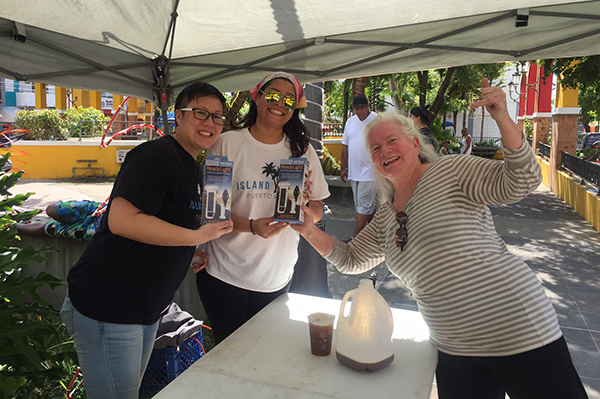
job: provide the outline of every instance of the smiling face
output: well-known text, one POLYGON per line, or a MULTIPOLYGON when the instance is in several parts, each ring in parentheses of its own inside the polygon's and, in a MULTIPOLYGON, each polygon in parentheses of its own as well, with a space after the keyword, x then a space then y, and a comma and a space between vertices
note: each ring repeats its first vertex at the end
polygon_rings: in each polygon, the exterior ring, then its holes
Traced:
MULTIPOLYGON (((197 120, 191 111, 182 111, 178 109, 175 112, 177 127, 174 137, 179 143, 192 157, 197 158, 203 150, 209 148, 218 138, 222 130, 223 126, 214 123, 211 116, 204 120, 197 120)), ((210 95, 209 96, 199 97, 188 103, 184 108, 200 108, 212 114, 223 114, 224 112, 222 103, 217 97, 210 95)))
POLYGON ((286 109, 283 103, 283 98, 276 103, 268 103, 265 99, 264 92, 272 91, 276 91, 285 96, 290 96, 296 99, 296 95, 294 87, 292 83, 286 79, 274 79, 262 87, 256 102, 258 111, 257 120, 268 126, 275 126, 283 128, 284 125, 292 118, 293 112, 286 109))
POLYGON ((410 176, 421 164, 419 157, 419 141, 417 137, 411 137, 405 134, 402 127, 398 123, 391 121, 379 123, 369 131, 367 142, 372 158, 373 163, 376 169, 382 176, 391 180, 395 176, 410 176))

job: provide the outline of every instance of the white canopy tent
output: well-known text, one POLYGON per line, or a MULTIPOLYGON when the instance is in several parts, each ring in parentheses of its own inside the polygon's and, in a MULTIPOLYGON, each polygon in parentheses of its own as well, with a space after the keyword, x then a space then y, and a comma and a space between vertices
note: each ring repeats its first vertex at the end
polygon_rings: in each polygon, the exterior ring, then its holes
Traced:
POLYGON ((68 0, 41 1, 37 0, 0 0, 0 77, 130 95, 151 100, 164 108, 161 99, 171 102, 174 95, 187 84, 199 80, 208 81, 223 91, 249 89, 269 71, 284 70, 293 73, 303 82, 310 82, 471 64, 600 54, 600 1, 562 0, 498 0, 491 2, 472 0, 377 0, 372 2, 348 0, 146 0, 142 1, 68 0))

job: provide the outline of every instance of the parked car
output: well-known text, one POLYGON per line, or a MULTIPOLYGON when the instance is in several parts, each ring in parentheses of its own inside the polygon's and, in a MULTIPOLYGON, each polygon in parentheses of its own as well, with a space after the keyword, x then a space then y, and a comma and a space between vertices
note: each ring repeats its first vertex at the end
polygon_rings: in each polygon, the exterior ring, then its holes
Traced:
POLYGON ((584 148, 591 148, 598 149, 600 146, 600 132, 595 132, 597 133, 590 133, 582 135, 580 140, 577 146, 577 149, 580 150, 584 148))

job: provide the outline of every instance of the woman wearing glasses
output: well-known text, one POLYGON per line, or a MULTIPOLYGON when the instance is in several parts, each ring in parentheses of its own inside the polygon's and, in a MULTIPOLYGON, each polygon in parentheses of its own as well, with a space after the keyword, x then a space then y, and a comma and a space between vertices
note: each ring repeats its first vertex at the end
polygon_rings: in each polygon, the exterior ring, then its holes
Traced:
POLYGON ((294 226, 315 249, 344 273, 360 274, 385 261, 389 269, 410 289, 429 328, 431 341, 438 350, 437 385, 439 399, 503 399, 506 391, 511 398, 587 398, 583 386, 573 366, 553 308, 535 274, 524 262, 509 251, 496 232, 488 206, 518 202, 541 183, 540 169, 527 142, 508 114, 504 92, 499 88, 491 88, 484 78, 481 99, 473 106, 485 106, 500 128, 504 150, 504 162, 460 155, 438 157, 423 141, 423 137, 409 119, 394 113, 381 114, 365 128, 366 139, 378 177, 381 204, 370 224, 348 245, 335 240, 313 225, 294 226))
POLYGON ((287 292, 297 258, 298 234, 290 228, 288 223, 274 222, 274 216, 280 160, 295 157, 306 157, 310 164, 312 187, 310 206, 316 222, 321 217, 323 206, 321 200, 329 196, 320 161, 314 149, 309 143, 309 136, 299 117, 299 108, 307 107, 304 91, 298 80, 291 74, 279 72, 270 74, 252 89, 249 113, 241 122, 241 129, 224 133, 215 144, 208 150, 208 154, 225 155, 234 162, 233 183, 231 199, 234 232, 211 242, 208 246, 209 261, 206 268, 197 273, 197 285, 200 297, 212 326, 215 340, 219 343, 260 310, 278 296, 287 292))
POLYGON ((138 398, 140 383, 152 351, 161 312, 172 302, 174 294, 185 277, 194 252, 195 246, 230 232, 232 227, 229 221, 201 226, 199 166, 195 158, 218 139, 222 129, 225 99, 215 87, 205 83, 195 83, 185 88, 177 97, 175 108, 177 128, 173 135, 141 144, 129 152, 116 179, 101 225, 80 259, 73 267, 68 276, 68 294, 61 310, 61 317, 75 341, 88 399, 111 399, 138 398))

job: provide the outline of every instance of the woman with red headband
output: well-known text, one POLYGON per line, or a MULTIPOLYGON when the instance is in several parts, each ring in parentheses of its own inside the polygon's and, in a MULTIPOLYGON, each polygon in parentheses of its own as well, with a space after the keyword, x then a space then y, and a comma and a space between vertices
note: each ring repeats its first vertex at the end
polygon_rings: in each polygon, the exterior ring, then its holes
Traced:
POLYGON ((208 154, 225 155, 234 163, 231 216, 234 223, 234 232, 211 242, 208 246, 209 260, 206 269, 199 271, 196 278, 199 294, 213 329, 215 340, 219 343, 274 299, 288 290, 298 256, 297 251, 299 235, 289 227, 289 223, 274 222, 274 215, 280 160, 295 157, 307 158, 310 165, 312 187, 310 205, 316 223, 322 215, 323 205, 321 200, 329 196, 320 161, 314 149, 309 143, 309 136, 299 116, 299 109, 307 106, 303 88, 299 81, 291 74, 276 72, 268 75, 250 91, 252 99, 249 112, 240 124, 241 129, 226 133, 208 150, 208 154))

